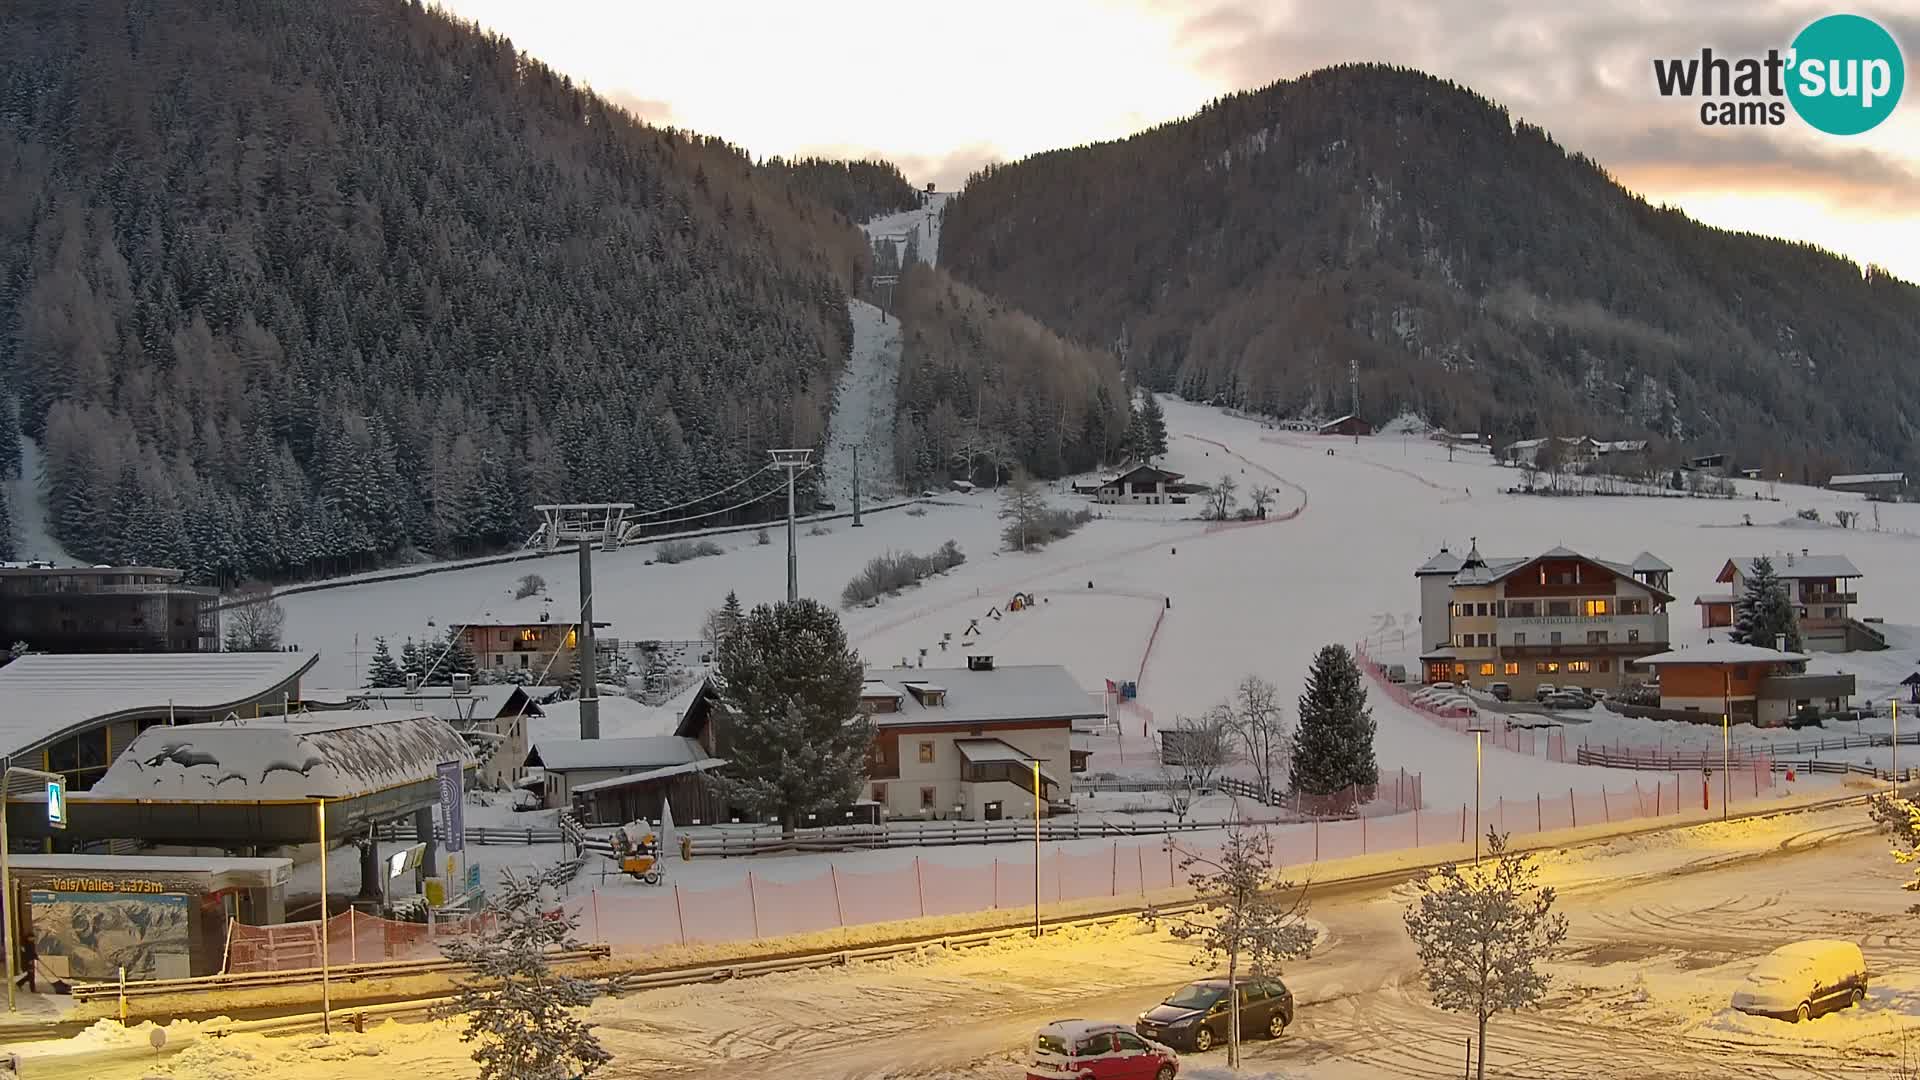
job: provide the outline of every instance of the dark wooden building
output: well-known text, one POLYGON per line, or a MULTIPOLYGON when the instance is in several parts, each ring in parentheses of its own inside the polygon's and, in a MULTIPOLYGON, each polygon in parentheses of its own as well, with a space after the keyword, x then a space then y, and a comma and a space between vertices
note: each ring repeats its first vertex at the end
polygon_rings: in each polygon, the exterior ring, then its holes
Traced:
POLYGON ((0 642, 24 641, 36 653, 218 652, 220 648, 218 590, 181 584, 182 570, 139 566, 56 567, 46 564, 0 564, 0 642))

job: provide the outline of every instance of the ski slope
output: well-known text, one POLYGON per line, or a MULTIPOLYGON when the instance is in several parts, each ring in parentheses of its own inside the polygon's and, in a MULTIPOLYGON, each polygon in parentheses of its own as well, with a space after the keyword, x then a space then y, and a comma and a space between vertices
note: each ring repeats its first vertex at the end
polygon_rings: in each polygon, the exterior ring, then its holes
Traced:
MULTIPOLYGON (((1049 549, 1025 555, 997 552, 997 504, 990 494, 950 497, 918 517, 897 510, 869 516, 862 530, 835 521, 829 534, 798 536, 800 591, 836 607, 841 587, 871 558, 886 551, 930 551, 951 537, 970 557, 965 566, 879 605, 845 613, 848 635, 871 664, 925 661, 929 667, 961 665, 963 653, 991 652, 1002 663, 1061 663, 1091 692, 1110 680, 1140 679, 1140 704, 1161 722, 1209 708, 1250 672, 1274 681, 1290 704, 1319 646, 1387 634, 1380 660, 1410 662, 1417 650, 1417 615, 1414 569, 1444 542, 1461 551, 1475 538, 1488 555, 1534 554, 1557 544, 1618 561, 1648 549, 1674 566, 1671 628, 1677 645, 1705 640, 1692 605, 1727 556, 1805 549, 1846 554, 1863 570, 1864 613, 1899 621, 1920 602, 1920 577, 1909 570, 1920 549, 1920 505, 1881 506, 1882 532, 1813 526, 1794 517, 1797 508, 1859 508, 1859 497, 1782 484, 1769 502, 1767 484, 1742 483, 1745 499, 1545 498, 1500 494, 1519 476, 1475 452, 1456 453, 1414 436, 1335 440, 1283 432, 1169 399, 1170 467, 1202 482, 1231 473, 1243 490, 1263 482, 1279 491, 1268 523, 1222 528, 1192 519, 1199 505, 1120 507, 1049 549), (1016 589, 1041 601, 1028 612, 1004 612, 1016 589)), ((515 579, 531 570, 545 575, 560 610, 578 603, 571 555, 286 597, 287 638, 321 654, 315 685, 350 685, 375 636, 440 636, 447 625, 506 597, 515 579)), ((785 588, 783 533, 777 527, 763 546, 747 532, 718 538, 726 553, 673 566, 650 565, 650 547, 596 557, 596 612, 622 640, 695 638, 703 615, 734 589, 748 605, 780 600, 785 588)), ((1375 696, 1379 765, 1422 772, 1430 805, 1456 804, 1472 792, 1472 744, 1375 696)), ((1630 786, 1635 777, 1488 751, 1484 776, 1488 798, 1630 786)), ((1896 670, 1914 657, 1906 648, 1845 661, 1896 670)), ((1064 505, 1078 501, 1061 483, 1052 496, 1064 505)))

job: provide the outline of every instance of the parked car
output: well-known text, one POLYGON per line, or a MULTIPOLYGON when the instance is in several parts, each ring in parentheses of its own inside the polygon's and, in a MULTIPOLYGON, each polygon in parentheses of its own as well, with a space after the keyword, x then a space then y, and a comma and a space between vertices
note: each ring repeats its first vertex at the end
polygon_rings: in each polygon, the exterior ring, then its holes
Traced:
POLYGON ((1430 684, 1428 688, 1435 691, 1450 691, 1458 689, 1457 685, 1450 681, 1441 681, 1430 684))
POLYGON ((1487 688, 1488 693, 1498 701, 1507 702, 1512 700, 1512 686, 1505 682, 1493 682, 1487 688))
POLYGON ((1868 979, 1862 952, 1855 942, 1840 940, 1811 940, 1783 946, 1763 957, 1732 997, 1733 1008, 1751 1014, 1803 1021, 1864 1000, 1868 979))
POLYGON ((1548 683, 1540 683, 1536 689, 1536 702, 1544 703, 1557 689, 1554 684, 1548 683))
POLYGON ((1388 681, 1395 684, 1405 684, 1408 680, 1408 675, 1405 666, 1400 664, 1390 664, 1385 667, 1385 675, 1388 681))
MULTIPOLYGON (((1143 1038, 1202 1053, 1228 1038, 1231 1019, 1227 995, 1228 982, 1223 977, 1192 982, 1140 1017, 1135 1029, 1143 1038)), ((1257 1035, 1275 1038, 1282 1036, 1294 1017, 1293 993, 1277 977, 1241 982, 1237 988, 1241 998, 1240 1019, 1242 1037, 1257 1035)))
POLYGON ((1142 1038, 1122 1023, 1072 1019, 1057 1021, 1039 1029, 1033 1040, 1026 1073, 1028 1080, 1173 1080, 1180 1067, 1176 1053, 1164 1045, 1142 1038))
POLYGON ((1545 703, 1551 708, 1576 709, 1584 709, 1589 708, 1594 704, 1594 700, 1583 693, 1570 689, 1561 689, 1548 696, 1545 703))

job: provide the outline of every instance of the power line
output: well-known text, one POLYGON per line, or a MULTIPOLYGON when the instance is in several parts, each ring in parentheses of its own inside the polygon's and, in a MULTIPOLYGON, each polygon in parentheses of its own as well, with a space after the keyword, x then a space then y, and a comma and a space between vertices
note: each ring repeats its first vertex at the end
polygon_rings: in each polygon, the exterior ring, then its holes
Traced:
POLYGON ((763 473, 770 471, 776 467, 769 464, 733 484, 683 502, 651 510, 633 513, 629 517, 644 518, 698 504, 727 493, 744 485, 763 473))
MULTIPOLYGON (((786 486, 784 480, 779 486, 724 508, 704 513, 666 520, 635 523, 635 527, 653 527, 678 524, 706 519, 739 510, 785 490, 786 486)), ((800 471, 811 471, 804 469, 800 471)))

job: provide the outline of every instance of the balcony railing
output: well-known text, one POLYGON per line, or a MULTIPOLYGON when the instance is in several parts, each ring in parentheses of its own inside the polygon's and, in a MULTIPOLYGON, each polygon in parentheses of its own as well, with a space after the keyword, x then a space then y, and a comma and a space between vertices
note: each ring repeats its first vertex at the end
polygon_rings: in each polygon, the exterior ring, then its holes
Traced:
POLYGON ((1801 604, 1832 604, 1853 605, 1859 602, 1857 592, 1806 591, 1801 594, 1801 604))

